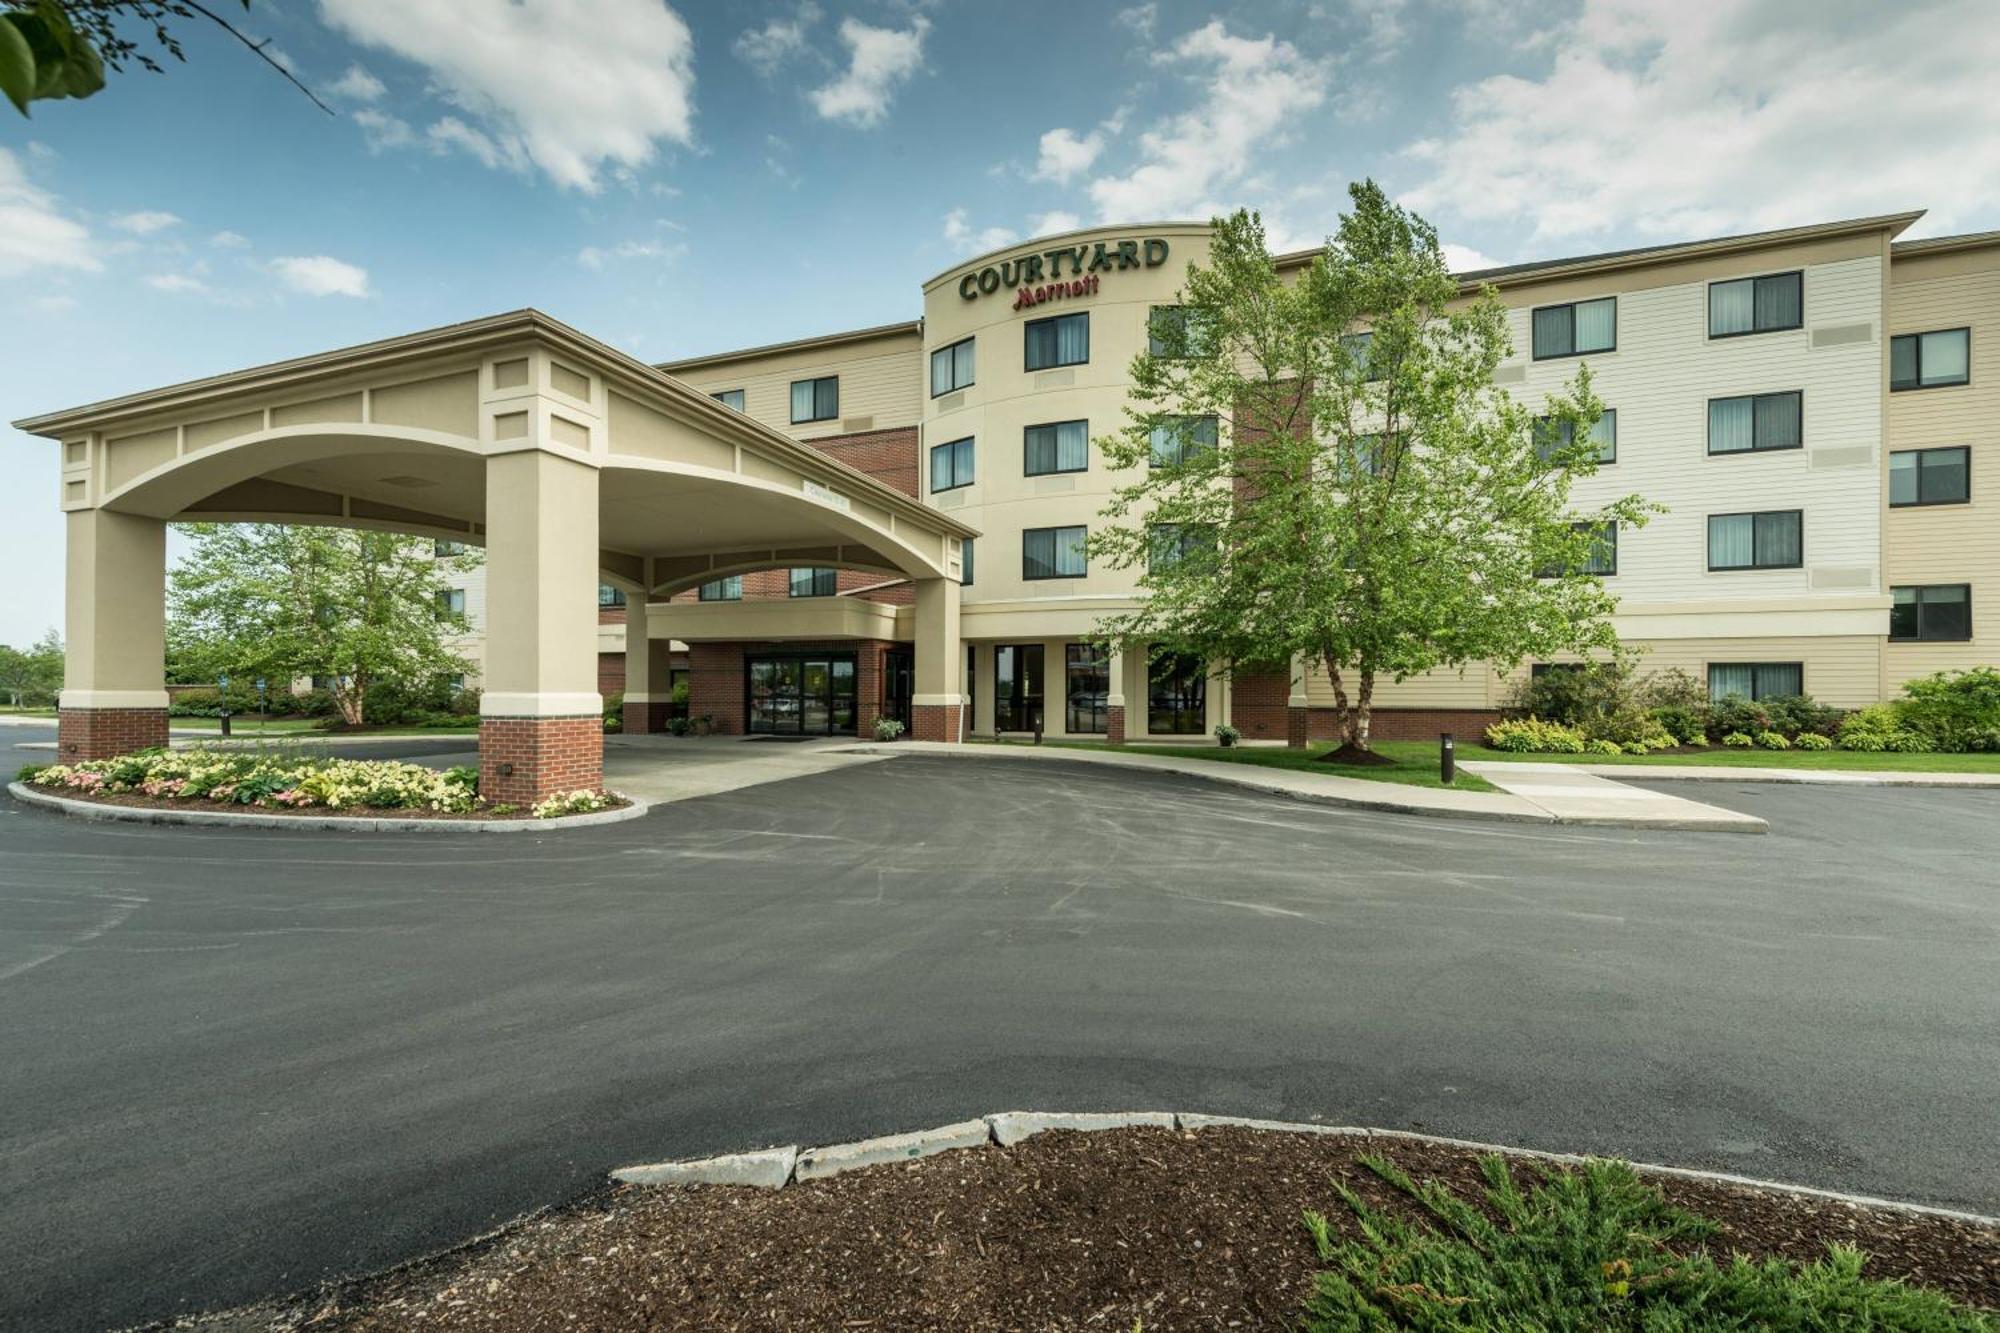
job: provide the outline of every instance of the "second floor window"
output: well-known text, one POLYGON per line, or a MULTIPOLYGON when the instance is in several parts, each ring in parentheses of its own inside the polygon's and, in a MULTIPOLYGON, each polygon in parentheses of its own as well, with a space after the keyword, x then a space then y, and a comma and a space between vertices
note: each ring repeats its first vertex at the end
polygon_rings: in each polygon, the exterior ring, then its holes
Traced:
POLYGON ((930 451, 930 491, 937 493, 971 485, 975 479, 975 441, 971 436, 963 439, 934 446, 930 451))
POLYGON ((600 608, 621 608, 627 605, 626 595, 622 590, 607 584, 600 584, 598 591, 599 604, 600 608))
POLYGON ((790 390, 790 421, 795 424, 835 419, 839 416, 839 383, 837 375, 792 382, 790 390))
POLYGON ((968 337, 946 347, 933 351, 930 358, 931 396, 936 397, 972 385, 974 381, 974 339, 968 337))
POLYGON ((1030 529, 1023 531, 1023 578, 1030 581, 1083 577, 1088 573, 1085 547, 1086 527, 1075 526, 1030 529))
POLYGON ((1206 323, 1183 306, 1151 306, 1148 323, 1149 355, 1166 359, 1188 359, 1206 355, 1208 341, 1203 335, 1206 323))
POLYGON ((1802 272, 1794 272, 1712 283, 1709 287, 1709 336, 1715 338, 1802 328, 1802 272))
POLYGON ((789 572, 789 595, 794 598, 809 597, 833 597, 837 590, 837 571, 830 567, 794 567, 789 572))
POLYGON ((961 586, 967 587, 973 586, 975 573, 975 539, 967 538, 961 541, 961 586))
POLYGON ((1024 368, 1029 371, 1086 363, 1089 359, 1089 317, 1086 312, 1027 322, 1024 326, 1024 368))
POLYGON ((464 616, 466 609, 466 590, 459 588, 439 589, 435 595, 436 612, 440 620, 464 616))
POLYGON ((1531 312, 1532 357, 1536 360, 1616 350, 1616 297, 1537 308, 1531 312))
POLYGON ((1708 568, 1713 571, 1797 568, 1802 565, 1802 510, 1710 515, 1708 521, 1708 568))
POLYGON ((1559 577, 1566 573, 1606 576, 1617 574, 1618 528, 1616 521, 1602 524, 1581 521, 1570 524, 1573 531, 1591 536, 1591 542, 1581 563, 1552 565, 1537 571, 1537 576, 1545 578, 1559 577))
POLYGON ((1930 449, 1892 452, 1889 457, 1889 504, 1893 507, 1962 503, 1969 502, 1969 448, 1964 445, 1930 449))
POLYGON ((1969 380, 1969 328, 1954 329, 1895 336, 1891 338, 1891 390, 1896 391, 1967 384, 1969 380))
POLYGON ((1972 637, 1970 585, 1966 584, 1893 586, 1889 636, 1890 641, 1969 641, 1972 637))
POLYGON ((713 601, 740 601, 742 597, 742 576, 736 575, 710 581, 699 586, 698 600, 706 602, 713 601))
POLYGON ((1086 471, 1089 465, 1087 421, 1078 420, 1029 426, 1024 431, 1024 474, 1030 476, 1086 471))
POLYGON ((465 554, 469 548, 465 542, 449 539, 434 539, 433 548, 434 557, 453 557, 465 554))
POLYGON ((1213 415, 1173 417, 1153 428, 1149 434, 1151 467, 1177 466, 1215 449, 1218 437, 1218 418, 1213 415))
POLYGON ((741 412, 745 410, 745 390, 739 388, 714 392, 709 395, 723 405, 736 411, 741 412))
POLYGON ((1148 570, 1155 571, 1169 569, 1187 559, 1213 550, 1215 545, 1215 529, 1205 524, 1161 523, 1149 527, 1148 570))
POLYGON ((1797 391, 1713 399, 1709 401, 1709 454, 1719 454, 1802 448, 1802 393, 1797 391))
MULTIPOLYGON (((1574 423, 1567 421, 1553 422, 1545 418, 1537 422, 1536 449, 1537 457, 1545 463, 1569 448, 1574 436, 1574 423)), ((1605 409, 1588 431, 1588 438, 1596 444, 1597 462, 1606 464, 1616 462, 1617 440, 1617 409, 1605 409)))

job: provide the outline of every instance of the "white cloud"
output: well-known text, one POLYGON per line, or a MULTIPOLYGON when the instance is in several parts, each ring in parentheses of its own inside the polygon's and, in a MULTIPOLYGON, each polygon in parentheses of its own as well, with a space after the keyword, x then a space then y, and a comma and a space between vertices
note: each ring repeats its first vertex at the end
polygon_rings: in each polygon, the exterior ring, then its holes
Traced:
POLYGON ((611 261, 637 259, 671 261, 686 255, 688 247, 685 243, 671 243, 655 241, 626 241, 608 249, 588 245, 578 252, 577 261, 584 266, 593 269, 601 269, 611 261))
POLYGON ((151 235, 179 224, 182 219, 170 212, 154 210, 132 212, 116 216, 112 220, 112 226, 135 235, 144 236, 151 235))
POLYGON ((247 248, 250 244, 249 239, 240 233, 225 229, 212 234, 209 242, 213 247, 229 249, 247 248))
POLYGON ((1808 5, 1775 0, 1693 5, 1674 0, 1585 0, 1579 16, 1545 34, 1551 66, 1543 77, 1494 76, 1455 90, 1450 133, 1414 144, 1408 153, 1429 173, 1402 201, 1422 211, 1471 220, 1531 224, 1531 240, 1564 242, 1627 230, 1664 237, 1758 229, 1929 206, 1928 231, 1987 224, 2000 201, 2000 100, 1991 96, 1992 71, 2000 59, 2000 27, 1987 0, 1932 0, 1893 7, 1808 5))
POLYGON ((1080 137, 1068 128, 1058 127, 1040 135, 1038 161, 1034 177, 1063 185, 1093 165, 1104 148, 1104 136, 1099 130, 1080 137))
POLYGON ((517 140, 493 138, 456 117, 446 117, 431 125, 425 135, 433 152, 443 154, 455 150, 466 152, 488 167, 525 171, 530 164, 517 140))
POLYGON ((1030 221, 1029 235, 1046 235, 1074 230, 1081 226, 1081 220, 1076 214, 1061 210, 1051 210, 1030 221))
POLYGON ((819 116, 866 129, 880 123, 886 116, 896 88, 922 67, 924 41, 930 21, 922 15, 915 15, 908 29, 878 28, 848 17, 841 22, 840 37, 849 50, 849 64, 845 74, 810 94, 819 116))
POLYGON ((60 213, 55 198, 30 182, 12 151, 0 146, 0 277, 10 277, 38 269, 65 268, 92 271, 102 269, 87 227, 60 213))
POLYGON ((175 273, 163 273, 148 275, 144 280, 146 285, 163 292, 178 294, 205 294, 210 290, 207 283, 191 275, 175 273))
POLYGON ((314 296, 336 295, 363 298, 370 295, 367 271, 362 268, 331 257, 321 255, 305 257, 282 257, 272 261, 271 268, 286 285, 299 292, 314 296))
POLYGON ((1158 4, 1152 0, 1117 11, 1115 27, 1122 29, 1130 28, 1140 40, 1150 40, 1155 30, 1158 17, 1158 4))
POLYGON ((328 87, 327 91, 333 96, 359 102, 370 102, 380 99, 387 91, 382 81, 359 64, 353 64, 340 78, 328 87))
POLYGON ((954 249, 964 254, 976 254, 1006 246, 1018 239, 1017 233, 1010 229, 997 226, 975 229, 969 224, 967 212, 964 208, 954 208, 944 219, 943 236, 954 249))
POLYGON ((1232 37, 1219 19, 1187 34, 1155 58, 1156 64, 1187 69, 1201 97, 1197 105, 1140 136, 1140 164, 1125 174, 1100 178, 1090 185, 1091 196, 1103 222, 1210 216, 1233 206, 1229 195, 1258 163, 1271 161, 1271 148, 1284 142, 1291 121, 1324 101, 1327 69, 1270 34, 1260 39, 1232 37))
POLYGON ((1506 262, 1494 258, 1476 249, 1452 243, 1441 243, 1440 248, 1442 257, 1452 273, 1464 273, 1502 267, 1506 262))
POLYGON ((352 112, 352 119, 362 127, 366 142, 371 151, 378 152, 388 149, 406 147, 416 142, 416 136, 410 125, 402 119, 372 108, 363 108, 352 112))
POLYGON ((818 21, 821 11, 812 0, 804 0, 789 18, 773 17, 760 28, 748 29, 739 34, 732 46, 736 55, 766 77, 772 76, 778 68, 806 49, 806 30, 818 21))
POLYGON ((74 296, 60 293, 35 298, 33 303, 36 308, 46 313, 55 314, 63 313, 76 309, 80 303, 74 296))
MULTIPOLYGON (((531 4, 494 0, 320 0, 320 11, 329 23, 362 43, 395 53, 426 68, 437 92, 467 118, 448 117, 493 145, 493 163, 531 162, 557 184, 597 192, 601 169, 644 166, 654 158, 657 142, 692 145, 693 44, 686 22, 662 0, 584 0, 531 4)), ((473 148, 469 136, 446 130, 449 146, 473 148)))

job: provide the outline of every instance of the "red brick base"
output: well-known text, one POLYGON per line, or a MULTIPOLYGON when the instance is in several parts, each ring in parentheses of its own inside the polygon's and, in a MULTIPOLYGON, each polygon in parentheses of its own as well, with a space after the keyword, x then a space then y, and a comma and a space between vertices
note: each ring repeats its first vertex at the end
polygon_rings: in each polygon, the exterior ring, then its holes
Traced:
POLYGON ((1122 745, 1125 741, 1125 707, 1120 705, 1106 707, 1106 742, 1113 745, 1122 745))
POLYGON ((527 806, 558 792, 602 791, 603 723, 600 715, 547 717, 482 717, 479 731, 480 794, 491 802, 527 806))
MULTIPOLYGON (((1502 718, 1497 710, 1459 709, 1375 708, 1371 714, 1370 738, 1384 740, 1435 740, 1441 732, 1451 732, 1461 739, 1476 742, 1483 736, 1485 728, 1502 718)), ((1333 739, 1336 715, 1332 709, 1311 709, 1310 714, 1310 734, 1313 739, 1333 739)))
POLYGON ((1245 740, 1275 740, 1288 736, 1288 702, 1290 683, 1286 674, 1281 672, 1238 672, 1231 679, 1229 722, 1240 731, 1245 740))
POLYGON ((628 698, 622 705, 622 733, 627 734, 643 734, 663 732, 674 711, 673 703, 664 700, 646 701, 634 701, 628 698))
POLYGON ((956 704, 913 704, 911 737, 916 740, 955 743, 961 740, 959 717, 962 705, 956 704))
POLYGON ((1310 710, 1306 708, 1286 708, 1286 738, 1288 747, 1303 748, 1308 745, 1310 736, 1310 710))
POLYGON ((68 762, 106 758, 141 750, 166 747, 169 743, 169 715, 165 708, 60 708, 59 713, 58 762, 68 762))

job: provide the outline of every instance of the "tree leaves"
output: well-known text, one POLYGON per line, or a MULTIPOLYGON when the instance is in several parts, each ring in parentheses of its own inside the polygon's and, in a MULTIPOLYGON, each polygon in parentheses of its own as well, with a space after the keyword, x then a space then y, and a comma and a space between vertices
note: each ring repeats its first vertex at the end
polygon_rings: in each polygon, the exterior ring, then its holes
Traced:
POLYGON ((51 0, 39 0, 34 6, 0 13, 0 89, 25 117, 33 100, 89 97, 105 85, 103 61, 92 43, 73 28, 65 11, 51 0))

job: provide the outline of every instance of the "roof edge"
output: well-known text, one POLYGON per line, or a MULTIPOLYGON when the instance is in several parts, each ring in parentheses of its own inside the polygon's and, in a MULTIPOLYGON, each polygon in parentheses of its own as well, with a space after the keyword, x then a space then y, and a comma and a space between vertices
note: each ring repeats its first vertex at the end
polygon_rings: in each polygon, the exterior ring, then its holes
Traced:
POLYGON ((832 333, 657 363, 655 368, 670 374, 713 364, 820 347, 829 347, 904 333, 922 334, 922 319, 916 319, 860 329, 832 333))
POLYGON ((2000 245, 2000 230, 1985 231, 1894 242, 1891 248, 1891 258, 1910 255, 1951 253, 2000 245))

